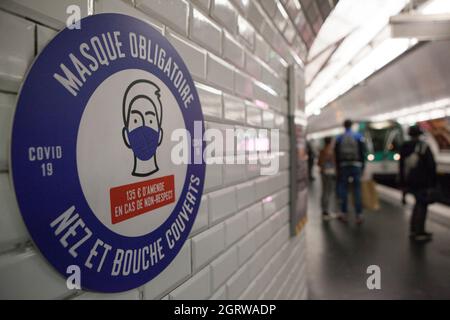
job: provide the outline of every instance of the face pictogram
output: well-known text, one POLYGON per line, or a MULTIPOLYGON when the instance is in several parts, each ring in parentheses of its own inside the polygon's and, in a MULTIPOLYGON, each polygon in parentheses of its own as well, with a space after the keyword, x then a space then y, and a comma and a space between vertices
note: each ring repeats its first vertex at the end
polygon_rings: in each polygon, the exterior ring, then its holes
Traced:
POLYGON ((152 82, 147 80, 138 80, 131 83, 125 92, 123 102, 123 114, 124 126, 122 133, 125 145, 133 151, 134 159, 134 165, 132 175, 137 176, 149 176, 159 170, 157 163, 156 156, 157 147, 162 143, 163 131, 161 126, 162 118, 162 107, 160 99, 160 90, 158 86, 152 82))

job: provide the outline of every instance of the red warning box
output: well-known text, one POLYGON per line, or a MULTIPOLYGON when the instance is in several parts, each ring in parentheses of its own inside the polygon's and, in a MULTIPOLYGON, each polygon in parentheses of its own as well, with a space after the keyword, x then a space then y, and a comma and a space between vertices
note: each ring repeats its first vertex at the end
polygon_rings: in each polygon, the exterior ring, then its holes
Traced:
POLYGON ((112 224, 118 223, 167 205, 175 201, 174 179, 174 175, 172 175, 146 181, 126 185, 115 187, 110 189, 110 199, 112 224))

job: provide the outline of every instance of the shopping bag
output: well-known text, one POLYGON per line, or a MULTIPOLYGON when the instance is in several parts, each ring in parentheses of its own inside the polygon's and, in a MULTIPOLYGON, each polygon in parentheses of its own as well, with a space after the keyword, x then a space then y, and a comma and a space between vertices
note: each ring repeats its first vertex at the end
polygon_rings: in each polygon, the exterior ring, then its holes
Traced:
POLYGON ((361 183, 362 200, 363 206, 366 209, 375 211, 380 209, 379 199, 378 196, 376 188, 376 183, 372 180, 362 180, 361 183))

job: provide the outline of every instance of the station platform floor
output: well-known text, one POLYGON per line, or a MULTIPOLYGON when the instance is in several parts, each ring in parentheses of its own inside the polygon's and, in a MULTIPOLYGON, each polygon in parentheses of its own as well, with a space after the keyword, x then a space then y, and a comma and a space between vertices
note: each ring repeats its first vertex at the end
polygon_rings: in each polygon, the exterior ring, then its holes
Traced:
POLYGON ((430 219, 427 220, 427 230, 433 233, 433 241, 423 244, 416 244, 409 240, 409 225, 410 207, 380 201, 381 208, 377 211, 366 211, 364 215, 365 223, 358 227, 354 222, 354 215, 349 214, 350 221, 346 225, 335 219, 326 222, 321 220, 320 200, 320 181, 316 175, 316 180, 310 184, 308 210, 308 221, 306 229, 307 248, 309 299, 450 299, 450 229, 430 219), (368 276, 366 268, 371 265, 378 265, 381 269, 381 290, 368 290, 366 283, 368 276))

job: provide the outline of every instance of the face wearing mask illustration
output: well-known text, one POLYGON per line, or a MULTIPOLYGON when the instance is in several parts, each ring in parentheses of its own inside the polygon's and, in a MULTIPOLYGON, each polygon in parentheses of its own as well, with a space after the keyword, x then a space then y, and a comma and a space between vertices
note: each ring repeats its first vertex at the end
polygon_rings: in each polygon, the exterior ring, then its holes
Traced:
POLYGON ((160 90, 158 86, 152 82, 147 80, 138 80, 131 83, 125 91, 123 102, 123 114, 124 126, 122 132, 123 139, 126 146, 132 150, 134 158, 134 166, 131 174, 134 176, 149 176, 159 170, 156 157, 157 149, 162 142, 163 132, 161 125, 162 121, 162 107, 160 99, 160 90))

